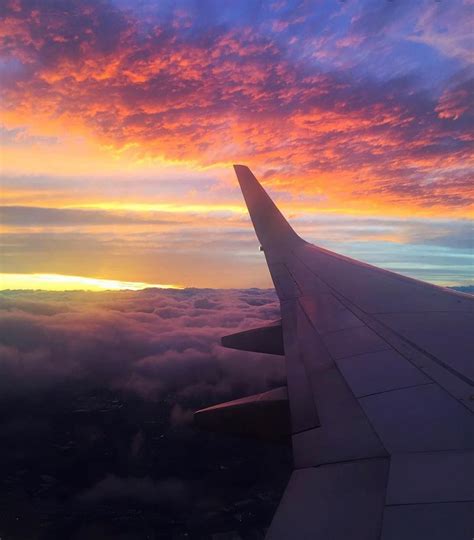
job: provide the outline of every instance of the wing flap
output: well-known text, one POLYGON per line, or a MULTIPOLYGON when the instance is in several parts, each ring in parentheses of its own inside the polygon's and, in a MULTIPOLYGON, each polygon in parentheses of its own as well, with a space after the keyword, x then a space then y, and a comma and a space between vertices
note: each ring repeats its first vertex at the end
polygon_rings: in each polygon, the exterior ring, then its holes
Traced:
POLYGON ((220 342, 224 347, 234 349, 262 353, 278 355, 284 355, 284 350, 282 330, 281 320, 266 326, 251 329, 222 337, 220 342))
POLYGON ((288 396, 286 387, 280 387, 267 392, 234 400, 199 410, 194 413, 194 423, 202 429, 218 432, 258 438, 263 440, 280 441, 288 439, 290 432, 290 423, 288 405, 288 396))

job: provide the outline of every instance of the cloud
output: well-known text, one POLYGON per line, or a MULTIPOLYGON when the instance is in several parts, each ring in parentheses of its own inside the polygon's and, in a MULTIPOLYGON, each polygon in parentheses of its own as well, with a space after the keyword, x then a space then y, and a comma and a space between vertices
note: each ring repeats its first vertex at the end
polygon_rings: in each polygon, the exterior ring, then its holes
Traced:
MULTIPOLYGON (((267 180, 284 191, 326 195, 330 205, 369 209, 377 202, 387 207, 434 208, 438 213, 450 209, 463 216, 471 202, 456 171, 470 163, 470 127, 473 116, 462 108, 453 108, 446 97, 439 102, 439 87, 446 86, 446 76, 432 93, 414 73, 423 66, 417 44, 407 38, 399 55, 397 34, 410 36, 422 10, 406 3, 368 4, 359 16, 339 5, 333 14, 289 5, 285 18, 299 45, 294 53, 285 31, 272 32, 270 9, 245 7, 217 14, 208 3, 199 15, 185 3, 182 10, 159 10, 150 19, 107 2, 58 2, 46 5, 31 0, 4 7, 5 29, 2 46, 5 57, 24 66, 7 69, 7 80, 3 90, 5 107, 25 120, 34 117, 38 123, 63 132, 71 126, 82 135, 92 135, 117 150, 134 147, 137 158, 161 156, 171 160, 194 161, 206 166, 238 159, 253 164, 258 173, 273 169, 267 180), (355 51, 361 56, 353 70, 319 62, 317 55, 342 54, 334 42, 363 36, 358 47, 343 47, 345 60, 355 51), (376 72, 365 67, 376 53, 382 56, 376 72), (317 44, 310 30, 316 21, 322 33, 317 44)), ((455 25, 453 10, 431 14, 419 28, 427 28, 444 15, 455 25)), ((425 30, 418 31, 419 40, 432 45, 425 30)), ((455 65, 445 72, 454 77, 455 65)), ((437 66, 432 50, 430 66, 437 66)))
POLYGON ((178 404, 173 406, 170 415, 170 421, 173 426, 179 426, 184 425, 191 424, 193 420, 193 413, 195 412, 189 409, 185 409, 178 404))
POLYGON ((474 78, 462 81, 456 81, 454 86, 446 88, 441 96, 438 104, 436 108, 439 118, 456 120, 468 112, 470 117, 474 116, 472 112, 473 106, 472 98, 474 94, 474 78))
POLYGON ((422 43, 434 48, 441 54, 449 58, 455 58, 463 63, 472 65, 474 61, 474 56, 472 48, 472 23, 473 9, 472 2, 467 0, 459 3, 448 3, 442 2, 430 3, 426 6, 418 20, 415 30, 409 39, 413 41, 422 43), (456 31, 449 31, 452 25, 456 25, 456 31))
POLYGON ((0 126, 0 144, 3 146, 28 146, 38 144, 45 144, 49 145, 54 144, 59 140, 55 137, 37 136, 29 134, 26 128, 21 128, 9 129, 1 125, 0 126))
MULTIPOLYGON (((195 222, 193 217, 177 215, 171 212, 129 213, 110 211, 38 209, 15 208, 2 212, 6 216, 1 243, 3 271, 17 273, 56 273, 152 283, 172 283, 183 286, 228 287, 237 283, 246 286, 270 287, 271 279, 247 217, 242 215, 207 215, 195 222)), ((412 276, 444 285, 464 283, 472 278, 467 268, 472 247, 472 234, 469 220, 347 216, 316 212, 305 206, 287 213, 294 228, 306 240, 352 257, 383 267, 390 256, 390 262, 403 261, 406 253, 414 247, 411 257, 413 268, 420 266, 412 276), (446 280, 422 270, 424 263, 437 266, 440 275, 450 274, 446 280), (459 263, 458 270, 450 266, 455 257, 459 263)), ((196 308, 215 307, 209 298, 197 298, 196 308)), ((469 192, 467 179, 462 189, 469 192)), ((362 197, 365 190, 360 186, 362 197)))
POLYGON ((76 538, 115 538, 124 531, 128 539, 155 532, 168 537, 179 535, 200 536, 237 527, 236 513, 248 512, 251 517, 244 525, 253 530, 266 528, 290 474, 291 448, 197 430, 192 424, 192 410, 280 386, 285 383, 284 358, 225 349, 218 344, 220 336, 279 318, 279 305, 273 290, 197 290, 167 291, 151 289, 138 292, 125 291, 97 293, 77 292, 13 291, 0 293, 0 403, 3 413, 1 459, 7 471, 0 483, 5 499, 3 530, 21 538, 31 530, 40 530, 55 538, 58 531, 76 538), (25 489, 30 494, 25 507, 25 489))
POLYGON ((150 289, 141 292, 97 293, 3 292, 0 322, 1 347, 0 358, 0 385, 3 396, 47 392, 66 384, 84 384, 135 393, 147 399, 155 400, 171 393, 181 397, 182 401, 172 414, 172 422, 187 422, 186 399, 191 396, 209 402, 219 401, 237 393, 250 394, 270 387, 284 378, 282 362, 278 359, 224 349, 218 344, 221 336, 241 329, 260 325, 278 318, 279 309, 275 294, 267 290, 240 291, 199 290, 167 291, 150 289))
POLYGON ((83 210, 20 206, 0 206, 0 217, 3 225, 9 225, 19 227, 45 227, 76 227, 79 225, 98 225, 137 224, 160 225, 173 223, 171 219, 158 218, 150 216, 126 213, 91 210, 83 210))

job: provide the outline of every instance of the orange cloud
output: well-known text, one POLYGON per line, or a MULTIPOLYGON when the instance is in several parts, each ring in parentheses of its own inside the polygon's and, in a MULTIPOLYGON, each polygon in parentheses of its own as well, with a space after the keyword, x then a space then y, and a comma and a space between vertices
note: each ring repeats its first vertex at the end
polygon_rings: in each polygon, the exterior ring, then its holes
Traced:
MULTIPOLYGON (((227 165, 234 161, 248 162, 275 187, 295 194, 324 195, 324 207, 329 210, 372 213, 467 216, 472 208, 465 168, 472 164, 465 88, 443 94, 438 103, 421 92, 407 92, 403 81, 384 83, 319 71, 290 60, 277 42, 248 29, 237 31, 220 28, 208 33, 186 35, 179 32, 188 26, 186 13, 175 14, 180 24, 173 29, 157 25, 143 33, 134 17, 106 3, 71 2, 66 10, 36 7, 34 2, 24 1, 9 8, 1 38, 5 56, 21 64, 8 75, 3 91, 3 106, 8 129, 28 125, 38 133, 59 134, 72 133, 110 150, 108 156, 133 155, 134 166, 146 159, 176 160, 195 163, 201 166, 227 165)), ((8 150, 12 165, 20 170, 24 150, 8 150)), ((42 168, 40 156, 34 166, 42 168)))

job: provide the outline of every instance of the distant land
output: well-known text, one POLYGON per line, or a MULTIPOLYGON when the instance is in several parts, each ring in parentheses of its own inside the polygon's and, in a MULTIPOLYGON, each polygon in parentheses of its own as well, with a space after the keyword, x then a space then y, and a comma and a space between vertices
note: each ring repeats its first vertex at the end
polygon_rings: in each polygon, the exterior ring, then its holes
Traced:
POLYGON ((465 286, 457 286, 449 287, 452 289, 461 292, 470 294, 474 294, 474 285, 469 285, 465 286))

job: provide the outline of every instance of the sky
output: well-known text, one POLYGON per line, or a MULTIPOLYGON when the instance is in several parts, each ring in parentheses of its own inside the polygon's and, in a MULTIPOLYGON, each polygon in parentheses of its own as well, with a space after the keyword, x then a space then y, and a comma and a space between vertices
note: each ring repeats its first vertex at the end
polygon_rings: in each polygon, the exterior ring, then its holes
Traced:
POLYGON ((77 288, 137 288, 147 284, 181 287, 270 287, 271 281, 242 200, 231 165, 239 162, 251 167, 302 237, 325 247, 401 273, 443 285, 465 285, 473 282, 472 220, 473 64, 473 2, 469 0, 445 1, 247 1, 51 0, 6 0, 0 8, 2 23, 0 33, 1 244, 1 288, 44 288, 65 288, 66 276, 77 276, 77 288))

